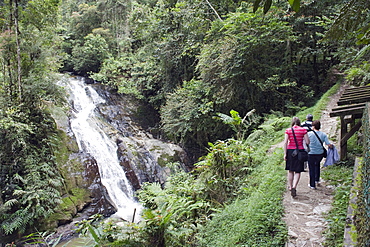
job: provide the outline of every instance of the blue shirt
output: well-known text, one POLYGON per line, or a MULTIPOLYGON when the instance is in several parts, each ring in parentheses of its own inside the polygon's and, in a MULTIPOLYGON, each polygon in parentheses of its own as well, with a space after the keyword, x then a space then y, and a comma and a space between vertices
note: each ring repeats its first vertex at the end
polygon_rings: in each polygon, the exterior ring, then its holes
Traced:
POLYGON ((315 131, 317 135, 318 135, 322 142, 326 144, 326 145, 330 144, 330 143, 326 134, 320 131, 313 130, 313 131, 308 132, 308 136, 310 140, 310 142, 309 146, 310 150, 309 154, 321 154, 323 153, 323 149, 321 144, 314 132, 315 131))

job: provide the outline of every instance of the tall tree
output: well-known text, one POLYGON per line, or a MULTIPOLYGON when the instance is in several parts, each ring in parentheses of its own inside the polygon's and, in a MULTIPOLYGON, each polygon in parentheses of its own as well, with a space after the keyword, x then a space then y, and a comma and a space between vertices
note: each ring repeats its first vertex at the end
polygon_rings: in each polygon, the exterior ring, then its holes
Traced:
POLYGON ((197 57, 201 44, 206 33, 209 28, 211 21, 218 18, 210 7, 205 1, 195 0, 190 1, 140 1, 132 4, 132 10, 129 15, 128 30, 125 40, 121 40, 126 46, 125 50, 118 57, 105 61, 101 70, 98 74, 92 75, 95 79, 108 83, 118 88, 120 92, 133 92, 140 97, 144 97, 158 109, 164 103, 166 94, 171 92, 185 80, 189 80, 194 76, 197 57))
POLYGON ((22 99, 22 87, 21 83, 22 77, 21 72, 22 74, 21 61, 21 50, 20 46, 19 29, 19 16, 18 11, 19 7, 18 0, 15 0, 14 14, 15 32, 14 30, 15 34, 17 59, 17 75, 18 89, 18 93, 19 101, 23 100, 22 99))
MULTIPOLYGON (((0 97, 0 134, 1 138, 0 153, 0 213, 0 233, 7 235, 24 232, 51 213, 59 201, 59 194, 58 189, 61 185, 54 157, 53 139, 56 135, 54 122, 45 107, 45 101, 54 101, 60 98, 58 94, 59 90, 55 83, 55 79, 50 73, 59 66, 57 59, 59 55, 52 46, 58 43, 58 38, 54 32, 58 19, 58 0, 39 0, 27 1, 12 0, 4 2, 1 6, 0 20, 0 80, 1 84, 0 97)), ((0 240, 5 239, 2 234, 0 240)))

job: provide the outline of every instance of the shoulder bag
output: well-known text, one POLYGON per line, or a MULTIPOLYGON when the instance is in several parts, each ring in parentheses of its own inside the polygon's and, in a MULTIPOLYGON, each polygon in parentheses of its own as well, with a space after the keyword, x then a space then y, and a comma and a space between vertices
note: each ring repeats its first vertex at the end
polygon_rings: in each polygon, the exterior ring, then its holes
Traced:
POLYGON ((298 147, 298 144, 295 134, 293 127, 292 126, 292 131, 296 145, 296 149, 293 151, 292 155, 294 158, 297 154, 298 156, 298 160, 302 162, 304 162, 308 160, 308 155, 307 151, 303 149, 301 151, 298 147))
POLYGON ((323 154, 322 152, 324 158, 328 157, 327 156, 327 151, 323 145, 323 143, 317 134, 316 131, 313 131, 316 136, 320 142, 322 146, 323 150, 323 154))

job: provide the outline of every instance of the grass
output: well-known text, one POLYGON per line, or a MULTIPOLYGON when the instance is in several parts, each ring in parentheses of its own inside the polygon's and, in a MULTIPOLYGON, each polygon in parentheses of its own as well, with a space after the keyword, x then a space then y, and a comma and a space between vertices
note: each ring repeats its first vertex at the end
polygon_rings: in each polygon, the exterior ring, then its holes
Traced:
POLYGON ((329 102, 330 98, 329 97, 337 92, 340 87, 341 83, 337 83, 325 93, 315 105, 315 106, 306 109, 298 113, 297 115, 300 119, 302 122, 306 119, 306 115, 309 114, 311 114, 315 117, 312 119, 320 119, 322 112, 327 106, 329 102))
MULTIPOLYGON (((283 141, 285 128, 289 128, 291 117, 271 116, 240 145, 245 145, 245 150, 251 150, 251 160, 253 164, 249 168, 247 163, 241 164, 253 172, 237 178, 233 177, 227 180, 213 179, 217 174, 210 178, 213 184, 205 184, 197 188, 203 191, 196 191, 190 199, 195 200, 206 192, 203 187, 212 186, 217 182, 232 181, 236 184, 241 184, 241 188, 230 184, 222 184, 231 188, 231 193, 237 197, 228 195, 229 200, 225 204, 212 208, 212 215, 202 215, 202 208, 198 201, 193 205, 189 204, 189 212, 195 213, 192 217, 200 216, 204 218, 200 219, 195 218, 191 221, 185 219, 183 222, 175 221, 169 217, 169 221, 164 221, 163 218, 147 219, 145 227, 139 229, 138 236, 139 241, 151 242, 141 233, 150 234, 150 238, 156 237, 157 230, 163 230, 163 234, 168 237, 168 246, 210 246, 214 247, 255 246, 284 246, 287 240, 287 227, 283 219, 284 214, 283 195, 286 189, 286 173, 284 169, 283 150, 279 147, 272 154, 269 150, 271 146, 283 141), (180 229, 186 230, 185 237, 177 237, 180 229), (162 228, 158 229, 158 222, 161 223, 162 228), (234 179, 241 179, 240 183, 234 179)), ((336 198, 338 205, 334 205, 341 213, 347 211, 343 209, 348 200, 346 192, 348 181, 344 178, 348 178, 343 170, 332 172, 338 166, 334 166, 327 169, 333 182, 343 181, 336 191, 338 191, 336 198), (344 176, 339 179, 335 176, 344 176)), ((221 165, 227 164, 229 168, 238 168, 243 157, 236 152, 231 152, 221 145, 213 154, 216 161, 221 159, 221 165)), ((308 113, 319 116, 329 101, 329 96, 336 92, 341 85, 337 84, 324 94, 315 106, 301 111, 296 115, 303 120, 308 113)), ((168 203, 163 204, 163 212, 169 215, 176 213, 169 202, 173 199, 180 198, 184 193, 176 194, 175 191, 183 192, 183 184, 172 184, 172 191, 162 192, 166 195, 160 199, 168 203)), ((342 216, 334 211, 331 215, 332 226, 336 228, 336 223, 342 221, 342 216)), ((330 239, 337 240, 337 231, 333 231, 332 237, 328 235, 330 239)), ((158 201, 158 195, 153 194, 153 202, 158 201)), ((194 180, 191 184, 196 184, 200 181, 194 180)), ((218 188, 216 183, 212 188, 218 188)), ((212 160, 212 166, 216 165, 212 160)), ((181 212, 185 210, 181 206, 181 212)))
POLYGON ((281 164, 283 153, 281 149, 277 153, 265 158, 263 165, 260 166, 251 174, 249 182, 245 189, 248 190, 245 197, 241 197, 228 205, 210 221, 201 232, 200 246, 226 247, 241 246, 283 246, 286 241, 287 231, 285 224, 282 220, 282 216, 284 211, 282 203, 282 194, 285 189, 285 172, 281 164))
POLYGON ((323 169, 322 174, 322 178, 327 181, 328 184, 335 187, 334 194, 334 198, 332 203, 332 207, 328 214, 325 217, 328 222, 328 226, 324 233, 326 240, 323 246, 338 247, 343 246, 343 239, 349 201, 350 191, 352 183, 352 179, 353 167, 346 164, 347 163, 341 162, 343 163, 336 164, 323 169))
MULTIPOLYGON (((282 165, 283 161, 283 153, 281 149, 270 155, 266 155, 268 148, 272 145, 282 141, 285 128, 289 126, 291 117, 278 118, 271 117, 248 137, 247 142, 255 148, 254 153, 254 159, 260 162, 257 170, 248 177, 250 186, 245 188, 246 192, 246 197, 239 197, 238 199, 226 206, 224 210, 214 216, 214 218, 203 228, 201 236, 201 246, 278 246, 284 246, 287 239, 287 229, 282 219, 283 213, 282 195, 285 190, 286 178, 286 174, 282 165)), ((309 112, 318 118, 326 107, 330 99, 329 97, 338 91, 340 84, 338 83, 324 94, 315 106, 306 109, 296 114, 302 121, 309 112)), ((344 185, 339 188, 337 198, 344 201, 337 201, 338 205, 333 206, 342 212, 346 212, 342 204, 348 203, 348 199, 346 193, 348 182, 347 179, 344 185)), ((343 175, 343 179, 349 177, 344 172, 338 171, 338 175, 343 175)), ((333 215, 333 228, 340 219, 334 219, 335 213, 333 215)), ((343 233, 341 238, 343 241, 343 233)))

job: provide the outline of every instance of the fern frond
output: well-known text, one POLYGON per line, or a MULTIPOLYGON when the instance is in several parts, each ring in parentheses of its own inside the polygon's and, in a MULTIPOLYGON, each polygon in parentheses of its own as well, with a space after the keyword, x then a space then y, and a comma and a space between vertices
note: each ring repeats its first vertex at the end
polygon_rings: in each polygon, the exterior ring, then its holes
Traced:
POLYGON ((15 181, 19 181, 23 183, 25 182, 24 178, 17 173, 16 174, 15 173, 13 177, 15 181))
POLYGON ((12 199, 7 201, 4 203, 5 208, 6 207, 9 207, 10 208, 15 205, 19 203, 17 199, 12 199))

